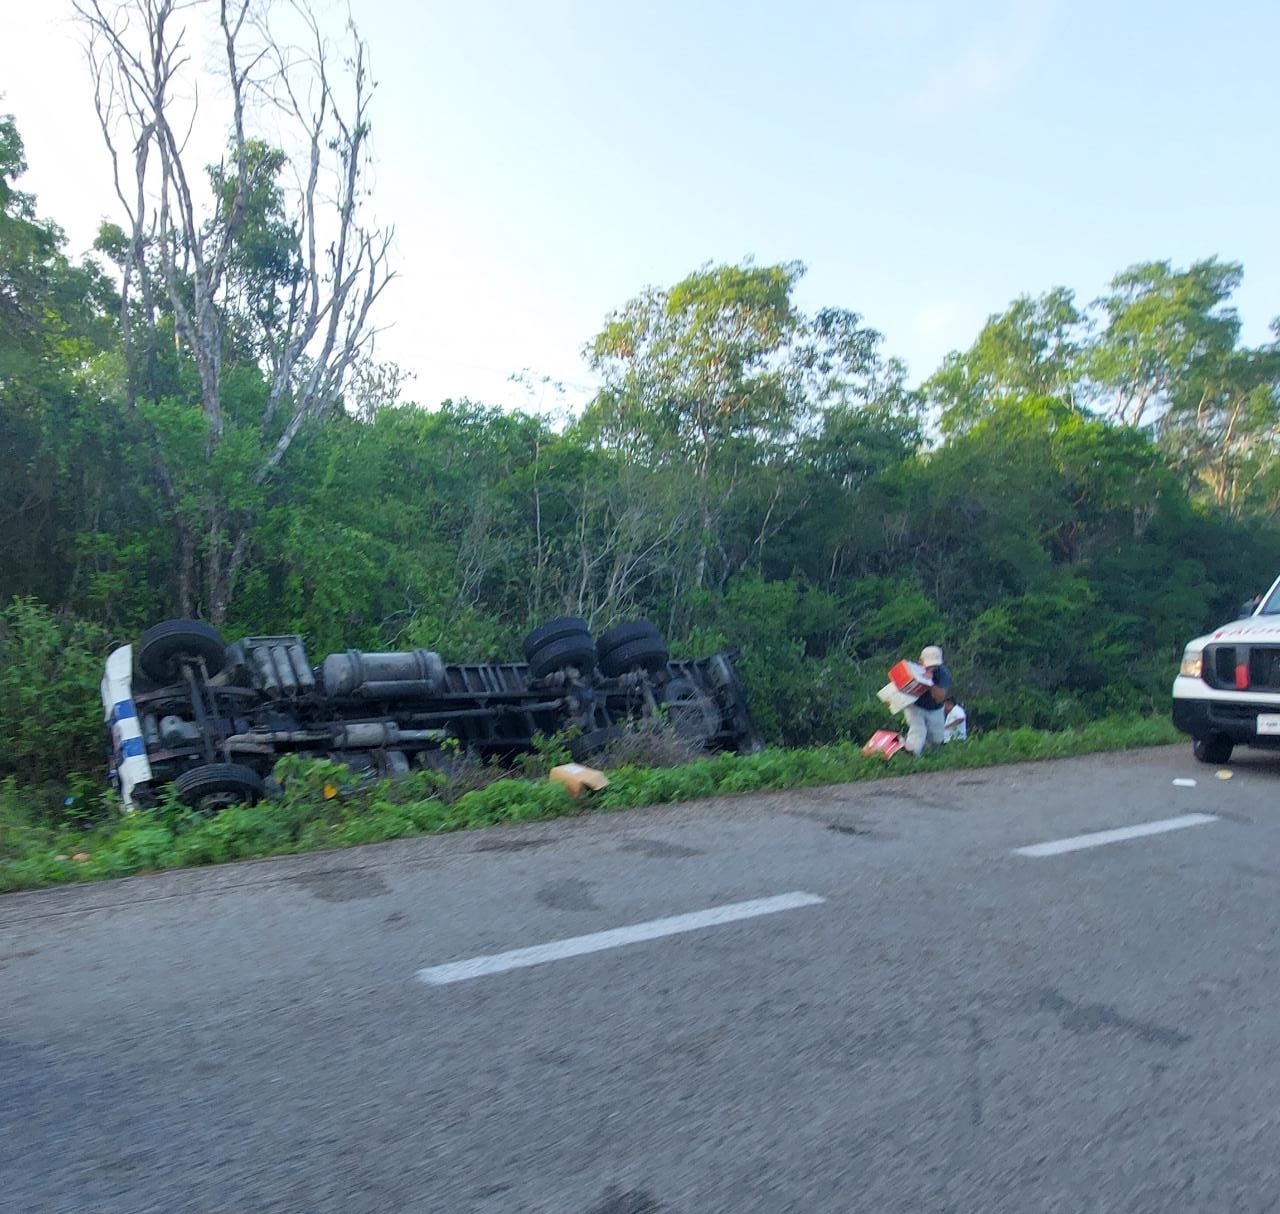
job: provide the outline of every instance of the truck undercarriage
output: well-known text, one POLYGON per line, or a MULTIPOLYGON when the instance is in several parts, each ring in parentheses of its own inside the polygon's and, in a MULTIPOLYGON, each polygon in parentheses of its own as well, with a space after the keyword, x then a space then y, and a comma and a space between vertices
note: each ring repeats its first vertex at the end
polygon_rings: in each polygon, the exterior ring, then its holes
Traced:
POLYGON ((657 628, 644 619, 622 624, 594 638, 582 619, 568 616, 545 624, 525 638, 523 662, 448 663, 430 650, 375 653, 349 650, 312 665, 299 635, 248 637, 228 646, 210 625, 194 620, 167 620, 110 654, 101 692, 112 743, 112 771, 126 805, 142 805, 170 783, 188 804, 206 811, 262 797, 276 761, 286 753, 331 759, 369 776, 392 777, 417 769, 442 769, 460 752, 504 761, 533 748, 538 736, 568 735, 574 758, 588 760, 639 722, 662 721, 694 749, 752 751, 761 746, 729 651, 694 660, 672 660, 657 628))

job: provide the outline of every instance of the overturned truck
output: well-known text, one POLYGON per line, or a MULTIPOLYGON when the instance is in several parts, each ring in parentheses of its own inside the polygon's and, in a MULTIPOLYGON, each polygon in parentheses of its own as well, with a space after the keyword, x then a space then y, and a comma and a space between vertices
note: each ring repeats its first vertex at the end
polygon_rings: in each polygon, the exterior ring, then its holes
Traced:
POLYGON ((228 646, 213 626, 197 620, 167 620, 109 654, 101 691, 112 750, 111 772, 126 807, 142 806, 171 783, 185 802, 203 812, 256 801, 266 793, 273 765, 286 753, 331 759, 369 776, 393 777, 415 769, 443 769, 459 752, 504 760, 532 749, 537 735, 569 734, 575 760, 590 760, 637 722, 663 720, 696 749, 754 751, 761 746, 729 651, 698 660, 673 660, 657 627, 644 619, 623 623, 594 638, 584 620, 568 616, 544 624, 525 638, 525 662, 455 664, 428 650, 376 653, 353 650, 329 655, 313 667, 300 636, 247 637, 228 646))

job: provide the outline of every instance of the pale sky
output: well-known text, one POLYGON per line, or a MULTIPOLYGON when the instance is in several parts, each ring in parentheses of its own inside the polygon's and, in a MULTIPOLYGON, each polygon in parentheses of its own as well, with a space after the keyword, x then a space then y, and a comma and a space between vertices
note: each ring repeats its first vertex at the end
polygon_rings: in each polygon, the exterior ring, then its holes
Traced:
MULTIPOLYGON (((1248 342, 1261 342, 1280 307, 1280 241, 1277 237, 1280 8, 1273 0, 991 0, 775 0, 652 0, 646 5, 599 0, 349 0, 352 15, 369 43, 376 78, 374 206, 396 229, 396 281, 380 305, 380 352, 416 373, 406 396, 431 405, 448 396, 549 411, 581 406, 592 382, 579 353, 610 312, 648 285, 670 285, 705 262, 802 260, 809 266, 800 304, 857 309, 919 380, 1015 296, 1065 284, 1089 301, 1115 272, 1136 261, 1219 256, 1245 264, 1238 300, 1248 342), (522 368, 567 384, 567 394, 527 393, 507 381, 522 368)), ((67 233, 73 256, 88 248, 100 219, 117 217, 84 64, 65 0, 0 0, 0 111, 15 114, 31 169, 20 184, 67 233)), ((337 18, 342 7, 320 0, 319 9, 337 18)))

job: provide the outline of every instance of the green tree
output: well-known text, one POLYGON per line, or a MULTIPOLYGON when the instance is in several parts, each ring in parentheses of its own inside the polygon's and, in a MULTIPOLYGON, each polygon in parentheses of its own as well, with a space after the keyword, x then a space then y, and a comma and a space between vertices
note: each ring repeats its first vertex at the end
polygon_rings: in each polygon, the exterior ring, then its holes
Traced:
POLYGON ((1190 493, 1213 507, 1237 515, 1256 509, 1267 513, 1273 500, 1280 421, 1280 343, 1273 342, 1254 349, 1239 345, 1240 320, 1230 300, 1242 277, 1242 266, 1209 258, 1178 270, 1165 261, 1134 265, 1113 280, 1111 293, 1098 302, 1107 320, 1090 355, 1087 368, 1098 400, 1120 424, 1151 425, 1161 444, 1183 476, 1190 493))
POLYGON ((100 763, 102 753, 101 708, 97 687, 102 674, 103 630, 91 624, 51 612, 31 598, 16 597, 0 605, 0 780, 12 775, 26 783, 39 784, 64 778, 70 770, 84 770, 100 763))
POLYGON ((153 434, 154 474, 178 550, 178 610, 224 621, 253 540, 255 519, 300 430, 339 412, 348 375, 370 355, 374 335, 369 314, 389 280, 389 233, 367 226, 360 213, 369 158, 371 82, 365 45, 350 22, 342 72, 334 70, 335 54, 306 4, 290 6, 308 41, 302 47, 284 44, 269 25, 270 11, 245 0, 133 0, 120 4, 74 0, 87 33, 100 124, 116 167, 116 191, 126 223, 105 233, 103 247, 114 251, 120 268, 126 402, 153 434), (187 159, 187 131, 207 118, 192 84, 194 24, 205 10, 216 16, 225 110, 214 118, 230 148, 225 159, 205 175, 187 159), (286 173, 286 157, 248 132, 250 117, 267 107, 276 116, 284 141, 302 147, 295 172, 286 173), (235 371, 250 366, 260 383, 235 371), (346 104, 339 97, 343 82, 351 87, 346 104))
POLYGON ((1112 278, 1110 293, 1096 301, 1105 322, 1090 352, 1086 369, 1100 407, 1116 423, 1142 426, 1169 407, 1171 396, 1184 381, 1195 378, 1203 361, 1221 359, 1235 348, 1239 333, 1239 315, 1227 303, 1242 278, 1242 266, 1210 257, 1179 271, 1166 261, 1138 263, 1112 278))
POLYGON ((586 351, 603 387, 582 418, 583 436, 644 466, 689 479, 696 497, 694 524, 698 537, 688 588, 721 584, 733 569, 760 556, 765 545, 804 502, 792 495, 801 482, 794 474, 801 439, 820 425, 825 408, 859 409, 913 420, 917 402, 904 386, 905 368, 879 355, 880 336, 851 311, 828 308, 808 317, 796 307, 792 296, 804 269, 798 262, 764 267, 749 265, 705 267, 668 289, 649 289, 612 316, 586 351))
POLYGON ((925 394, 939 409, 943 434, 959 434, 989 415, 999 401, 1029 397, 1055 397, 1077 404, 1082 373, 1081 359, 1088 347, 1089 321, 1076 305, 1072 291, 1060 287, 1038 297, 1021 296, 1004 312, 989 318, 969 352, 948 354, 941 368, 925 384, 925 394))
POLYGON ((1249 512, 1272 517, 1280 500, 1276 496, 1280 450, 1280 341, 1256 348, 1239 347, 1202 356, 1169 393, 1169 404, 1159 423, 1160 444, 1183 474, 1193 495, 1236 518, 1249 512))
POLYGON ((50 602, 66 603, 87 590, 95 563, 92 551, 100 525, 114 519, 131 495, 126 454, 131 437, 115 425, 113 402, 96 395, 103 355, 116 343, 113 293, 104 275, 92 264, 72 265, 65 255, 63 232, 38 214, 35 199, 15 184, 25 168, 22 141, 11 117, 0 117, 0 584, 11 592, 36 595, 50 602))

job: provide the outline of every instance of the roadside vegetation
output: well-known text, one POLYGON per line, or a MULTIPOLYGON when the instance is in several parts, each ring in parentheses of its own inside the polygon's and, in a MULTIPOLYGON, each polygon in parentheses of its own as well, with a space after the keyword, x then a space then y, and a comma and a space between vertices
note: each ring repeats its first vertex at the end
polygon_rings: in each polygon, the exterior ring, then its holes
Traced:
POLYGON ((378 842, 401 838, 707 798, 892 778, 916 772, 981 767, 1164 744, 1178 738, 1168 721, 1116 719, 1052 733, 1025 728, 982 735, 929 752, 918 761, 902 753, 889 761, 862 756, 853 742, 798 749, 771 749, 749 756, 722 754, 663 767, 624 765, 609 768, 609 787, 576 801, 546 774, 552 764, 567 760, 567 751, 550 742, 516 771, 460 763, 451 774, 417 773, 396 782, 357 783, 345 767, 323 762, 283 762, 278 769, 282 787, 278 795, 251 807, 231 807, 209 818, 191 812, 170 793, 156 808, 122 816, 112 794, 85 792, 60 819, 41 819, 31 811, 30 797, 10 778, 0 784, 0 892, 378 842))

